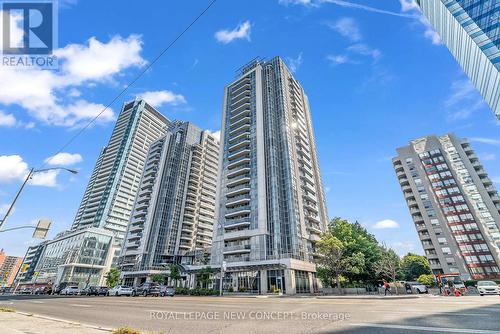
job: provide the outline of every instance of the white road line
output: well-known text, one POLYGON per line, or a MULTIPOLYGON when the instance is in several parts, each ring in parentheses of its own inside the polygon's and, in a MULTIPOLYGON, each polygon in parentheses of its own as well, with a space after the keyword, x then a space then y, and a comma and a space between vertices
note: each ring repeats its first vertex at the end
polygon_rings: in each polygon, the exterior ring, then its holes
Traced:
POLYGON ((34 300, 30 302, 32 302, 33 303, 38 304, 42 304, 45 302, 41 301, 34 300))
POLYGON ((77 304, 69 304, 70 306, 79 307, 92 307, 91 305, 77 304))
POLYGON ((483 334, 500 334, 500 331, 484 330, 469 329, 459 328, 433 327, 414 326, 396 325, 381 324, 369 323, 354 323, 353 326, 366 327, 380 328, 395 329, 412 330, 417 331, 426 331, 458 333, 483 334))

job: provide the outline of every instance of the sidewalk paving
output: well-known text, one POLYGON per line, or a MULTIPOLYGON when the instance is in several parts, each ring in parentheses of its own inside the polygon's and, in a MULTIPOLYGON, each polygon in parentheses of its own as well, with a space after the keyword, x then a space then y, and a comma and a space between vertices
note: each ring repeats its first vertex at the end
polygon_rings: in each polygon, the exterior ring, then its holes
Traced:
POLYGON ((100 329, 99 328, 68 321, 24 313, 14 312, 0 312, 0 326, 2 334, 44 334, 48 333, 55 334, 66 334, 70 333, 81 334, 105 334, 111 332, 107 329, 100 329))

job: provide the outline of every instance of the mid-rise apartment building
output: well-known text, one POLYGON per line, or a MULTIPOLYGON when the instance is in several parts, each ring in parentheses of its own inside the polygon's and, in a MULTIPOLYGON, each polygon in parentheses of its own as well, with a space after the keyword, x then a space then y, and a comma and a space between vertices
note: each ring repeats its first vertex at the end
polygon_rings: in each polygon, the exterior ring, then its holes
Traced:
POLYGON ((443 41, 462 68, 487 102, 495 114, 500 120, 500 28, 499 24, 500 2, 493 0, 416 0, 423 13, 435 28, 443 41))
POLYGON ((216 226, 211 256, 213 266, 225 265, 224 289, 243 290, 264 293, 280 290, 288 294, 310 292, 316 289, 315 264, 315 244, 327 225, 327 214, 308 100, 304 90, 280 58, 276 57, 268 61, 254 60, 240 69, 238 77, 226 87, 224 92, 218 189, 216 207, 216 226))
POLYGON ((500 278, 500 197, 474 151, 466 140, 459 139, 452 134, 442 136, 429 136, 411 141, 408 146, 397 149, 398 155, 392 160, 395 170, 419 237, 434 274, 458 273, 465 279, 500 278))
POLYGON ((164 136, 153 143, 150 147, 124 244, 122 250, 120 264, 126 284, 138 284, 153 274, 167 271, 169 264, 180 263, 182 256, 211 246, 215 211, 215 201, 219 155, 219 141, 208 131, 203 131, 192 123, 175 121, 164 136))
POLYGON ((15 256, 10 256, 5 254, 2 248, 0 251, 0 286, 6 286, 10 287, 12 284, 15 278, 23 260, 23 258, 15 256))
POLYGON ((16 277, 16 281, 20 283, 29 283, 34 278, 35 274, 35 269, 37 265, 43 254, 46 245, 49 241, 45 241, 33 246, 29 246, 24 257, 21 265, 16 277))

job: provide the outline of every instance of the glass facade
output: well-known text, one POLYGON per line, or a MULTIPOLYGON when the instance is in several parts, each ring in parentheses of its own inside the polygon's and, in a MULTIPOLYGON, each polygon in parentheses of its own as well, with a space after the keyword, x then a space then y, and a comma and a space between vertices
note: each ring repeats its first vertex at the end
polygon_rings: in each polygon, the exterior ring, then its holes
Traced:
POLYGON ((457 61, 484 98, 498 118, 500 119, 500 22, 500 1, 496 0, 416 0, 423 13, 438 32, 443 42, 448 48, 457 61))
POLYGON ((35 268, 38 273, 37 282, 41 282, 58 284, 63 283, 72 283, 85 286, 87 282, 92 285, 97 285, 102 283, 102 277, 108 269, 109 259, 109 253, 112 249, 113 235, 109 232, 93 228, 88 230, 66 232, 59 235, 53 240, 46 244, 43 255, 35 268))

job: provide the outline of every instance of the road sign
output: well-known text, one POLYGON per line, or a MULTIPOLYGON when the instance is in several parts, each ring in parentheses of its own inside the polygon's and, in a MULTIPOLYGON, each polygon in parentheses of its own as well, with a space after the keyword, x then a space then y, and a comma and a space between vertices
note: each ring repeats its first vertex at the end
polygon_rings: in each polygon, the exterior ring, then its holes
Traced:
POLYGON ((46 219, 40 219, 38 223, 33 234, 33 238, 39 239, 43 239, 46 237, 52 222, 50 220, 46 219))

